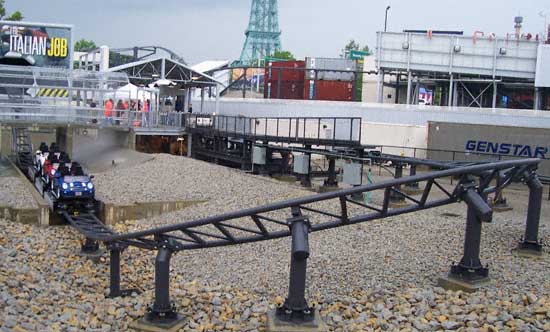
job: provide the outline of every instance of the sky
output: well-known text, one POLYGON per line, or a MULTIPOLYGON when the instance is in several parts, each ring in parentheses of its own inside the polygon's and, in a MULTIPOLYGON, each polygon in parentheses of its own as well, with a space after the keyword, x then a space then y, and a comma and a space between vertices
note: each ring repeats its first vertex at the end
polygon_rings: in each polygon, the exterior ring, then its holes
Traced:
MULTIPOLYGON (((70 24, 74 25, 75 41, 82 38, 94 40, 97 44, 117 48, 152 45, 164 46, 173 50, 191 64, 214 59, 232 60, 238 59, 245 39, 244 32, 248 24, 251 0, 36 0, 6 0, 7 13, 20 10, 27 21, 70 24)), ((388 15, 388 31, 400 31, 407 29, 459 30, 469 36, 477 30, 502 36, 513 32, 513 18, 519 14, 524 17, 524 31, 535 34, 542 31, 545 19, 539 13, 546 13, 550 24, 550 0, 495 0, 491 1, 469 0, 454 1, 446 0, 411 1, 407 0, 380 1, 358 0, 279 0, 279 20, 283 49, 290 51, 300 59, 307 56, 322 57, 338 57, 347 41, 354 39, 362 45, 368 45, 371 49, 376 47, 376 32, 384 29, 384 17, 386 6, 391 5, 388 15)))

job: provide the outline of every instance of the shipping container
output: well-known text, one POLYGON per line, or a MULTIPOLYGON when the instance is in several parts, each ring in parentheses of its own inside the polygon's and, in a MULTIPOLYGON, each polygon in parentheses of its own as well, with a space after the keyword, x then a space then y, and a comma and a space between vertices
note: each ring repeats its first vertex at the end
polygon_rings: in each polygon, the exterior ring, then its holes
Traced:
POLYGON ((304 87, 304 93, 305 99, 314 100, 341 101, 354 101, 355 86, 353 82, 320 80, 316 81, 312 80, 307 80, 304 87))
POLYGON ((267 81, 275 80, 290 81, 299 82, 303 82, 305 77, 305 61, 279 61, 275 62, 266 62, 265 75, 267 81))
POLYGON ((265 85, 264 92, 264 98, 269 99, 295 99, 300 100, 304 99, 304 81, 296 82, 287 81, 283 81, 279 82, 275 80, 272 80, 265 85), (280 87, 280 93, 279 90, 279 85, 280 87))
POLYGON ((308 70, 306 75, 306 79, 313 79, 331 81, 356 81, 356 75, 357 65, 355 60, 336 58, 311 58, 307 57, 305 62, 308 70), (315 70, 317 70, 317 77, 315 77, 315 70), (338 70, 336 71, 330 71, 332 70, 338 70))

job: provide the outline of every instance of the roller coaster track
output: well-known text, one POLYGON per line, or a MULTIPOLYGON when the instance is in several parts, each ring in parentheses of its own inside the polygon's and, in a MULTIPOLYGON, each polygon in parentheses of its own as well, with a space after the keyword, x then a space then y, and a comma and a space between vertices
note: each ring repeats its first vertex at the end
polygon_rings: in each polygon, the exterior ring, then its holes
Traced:
MULTIPOLYGON (((70 222, 73 226, 90 239, 110 243, 121 241, 145 249, 157 249, 159 244, 168 240, 176 244, 175 251, 215 247, 261 241, 290 236, 289 221, 270 216, 271 213, 286 210, 290 213, 291 208, 297 208, 310 214, 328 219, 321 222, 312 222, 311 228, 312 232, 423 210, 454 203, 467 199, 475 193, 484 196, 497 191, 513 182, 524 181, 527 175, 535 172, 539 159, 524 159, 526 160, 509 161, 454 168, 337 191, 300 198, 214 216, 127 234, 117 234, 104 226, 92 226, 86 222, 70 222), (384 197, 381 206, 370 205, 350 199, 350 196, 383 189, 384 197), (426 184, 420 197, 409 196, 398 189, 401 185, 423 182, 426 184), (390 198, 392 191, 403 197, 411 204, 404 207, 391 207, 390 198), (439 181, 448 177, 460 177, 452 191, 446 190, 439 181), (337 199, 336 211, 310 206, 316 203, 324 203, 337 199), (430 194, 436 186, 443 194, 444 198, 430 198, 430 194), (360 208, 356 215, 351 214, 350 204, 360 208), (498 176, 502 177, 498 186, 490 184, 498 176)), ((490 211, 485 211, 484 218, 489 218, 490 211)))

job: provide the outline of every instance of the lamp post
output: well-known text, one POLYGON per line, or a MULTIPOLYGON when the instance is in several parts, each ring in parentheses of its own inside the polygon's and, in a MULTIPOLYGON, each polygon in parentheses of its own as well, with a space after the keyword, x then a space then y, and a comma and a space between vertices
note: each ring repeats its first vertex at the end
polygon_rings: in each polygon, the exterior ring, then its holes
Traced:
POLYGON ((385 33, 387 30, 387 23, 388 11, 390 10, 391 6, 388 5, 386 8, 385 12, 385 16, 384 31, 385 33))

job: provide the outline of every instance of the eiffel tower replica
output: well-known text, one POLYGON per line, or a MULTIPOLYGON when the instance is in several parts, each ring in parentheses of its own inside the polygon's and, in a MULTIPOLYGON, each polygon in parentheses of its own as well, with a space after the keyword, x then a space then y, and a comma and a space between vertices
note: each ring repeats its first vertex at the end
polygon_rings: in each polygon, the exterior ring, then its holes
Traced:
POLYGON ((281 43, 280 38, 281 32, 279 28, 278 17, 278 5, 277 0, 252 0, 252 4, 248 28, 245 33, 246 38, 238 64, 242 66, 254 65, 258 65, 258 60, 263 61, 265 57, 271 56, 277 51, 281 51, 281 43))

